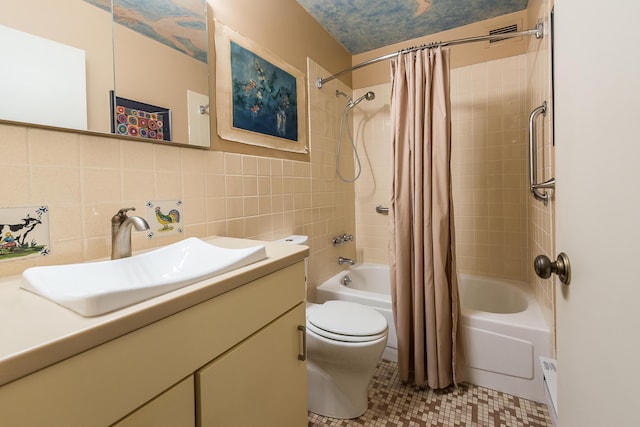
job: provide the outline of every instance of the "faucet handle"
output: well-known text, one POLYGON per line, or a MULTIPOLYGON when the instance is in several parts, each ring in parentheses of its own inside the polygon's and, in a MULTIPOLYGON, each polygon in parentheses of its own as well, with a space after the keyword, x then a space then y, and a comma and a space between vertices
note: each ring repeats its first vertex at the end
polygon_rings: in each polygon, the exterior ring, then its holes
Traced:
POLYGON ((128 208, 123 208, 118 211, 118 215, 122 215, 126 216, 126 212, 131 211, 129 210, 135 211, 136 209, 135 207, 132 207, 128 208))
POLYGON ((127 212, 131 210, 134 211, 136 207, 131 207, 129 208, 123 208, 118 211, 112 218, 112 223, 116 223, 114 224, 120 223, 127 219, 127 212))

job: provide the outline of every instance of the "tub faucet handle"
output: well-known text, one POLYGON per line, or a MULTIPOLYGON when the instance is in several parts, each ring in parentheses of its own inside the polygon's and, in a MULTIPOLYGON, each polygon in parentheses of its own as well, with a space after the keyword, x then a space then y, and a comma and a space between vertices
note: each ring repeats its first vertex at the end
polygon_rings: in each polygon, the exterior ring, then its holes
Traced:
POLYGON ((350 275, 345 275, 342 279, 341 281, 344 286, 349 286, 350 283, 352 283, 352 279, 348 276, 350 275))
POLYGON ((343 245, 351 241, 353 241, 353 236, 352 234, 348 234, 344 234, 339 236, 333 237, 332 242, 333 246, 336 246, 343 245))

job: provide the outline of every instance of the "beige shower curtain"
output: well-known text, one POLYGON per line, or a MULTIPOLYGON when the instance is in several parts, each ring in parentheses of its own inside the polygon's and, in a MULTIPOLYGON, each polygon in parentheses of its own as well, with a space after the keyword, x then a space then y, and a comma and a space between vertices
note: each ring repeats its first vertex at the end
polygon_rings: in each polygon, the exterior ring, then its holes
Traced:
POLYGON ((465 364, 461 338, 460 309, 455 261, 453 208, 451 195, 450 144, 449 49, 436 48, 401 54, 391 62, 391 106, 393 162, 392 169, 392 193, 389 214, 391 225, 390 259, 393 312, 398 335, 398 362, 401 381, 407 382, 412 379, 418 386, 427 385, 435 390, 464 381, 465 364))

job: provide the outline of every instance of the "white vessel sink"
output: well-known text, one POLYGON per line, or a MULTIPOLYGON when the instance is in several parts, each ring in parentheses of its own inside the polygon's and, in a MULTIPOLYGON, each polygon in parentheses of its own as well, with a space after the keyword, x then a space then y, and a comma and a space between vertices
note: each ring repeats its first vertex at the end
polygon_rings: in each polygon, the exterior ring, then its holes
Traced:
POLYGON ((33 267, 24 271, 21 284, 22 288, 44 297, 86 317, 101 315, 169 292, 207 278, 231 271, 266 258, 266 250, 264 245, 240 249, 231 249, 219 247, 196 238, 189 238, 156 250, 126 258, 115 260, 54 266, 33 267))

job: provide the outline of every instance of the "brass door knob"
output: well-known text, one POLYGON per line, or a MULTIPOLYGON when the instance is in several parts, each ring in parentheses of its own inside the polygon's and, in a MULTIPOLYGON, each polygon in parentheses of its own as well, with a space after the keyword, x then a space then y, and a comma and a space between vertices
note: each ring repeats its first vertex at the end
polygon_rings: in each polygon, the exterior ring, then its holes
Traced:
POLYGON ((571 280, 571 271, 569 258, 566 254, 561 252, 557 257, 556 261, 552 261, 545 255, 540 255, 535 258, 534 263, 534 270, 539 277, 546 279, 550 277, 553 272, 558 275, 561 282, 566 285, 569 285, 571 280))

